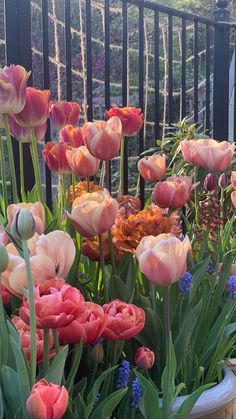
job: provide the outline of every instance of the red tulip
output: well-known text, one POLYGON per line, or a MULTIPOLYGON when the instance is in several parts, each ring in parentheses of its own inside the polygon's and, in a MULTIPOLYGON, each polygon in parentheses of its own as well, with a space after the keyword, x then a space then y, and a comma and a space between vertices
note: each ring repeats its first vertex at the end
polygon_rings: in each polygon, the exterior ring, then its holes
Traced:
POLYGON ((121 120, 122 126, 122 133, 124 136, 131 137, 137 134, 140 130, 143 124, 144 120, 144 116, 141 112, 141 108, 129 107, 120 108, 118 107, 114 106, 108 111, 106 111, 105 116, 108 119, 113 118, 111 117, 117 116, 121 120))
POLYGON ((156 181, 160 179, 165 176, 166 172, 166 157, 164 154, 163 156, 159 155, 154 155, 148 158, 143 158, 139 160, 138 165, 138 170, 141 176, 147 181, 156 181))
POLYGON ((59 131, 59 142, 68 144, 71 146, 76 148, 84 145, 82 134, 82 128, 78 127, 74 127, 73 125, 67 125, 59 131))
POLYGON ((94 176, 97 171, 99 167, 100 161, 91 155, 89 151, 86 146, 82 146, 78 148, 74 148, 66 151, 66 155, 68 163, 72 171, 76 176, 85 178, 87 177, 94 176))
POLYGON ((128 304, 124 302, 117 299, 103 306, 104 311, 108 318, 106 327, 102 335, 105 339, 112 340, 128 340, 132 338, 138 334, 144 327, 145 323, 145 313, 143 309, 132 304, 128 304))
POLYGON ((135 364, 138 368, 143 369, 150 369, 154 365, 155 359, 155 355, 153 351, 152 351, 148 348, 144 347, 140 347, 136 352, 135 357, 135 364))
POLYGON ((13 114, 21 112, 25 105, 26 99, 26 89, 27 81, 30 75, 30 72, 27 73, 23 67, 19 65, 11 65, 0 70, 0 114, 13 114))
POLYGON ((106 325, 107 319, 101 306, 92 302, 86 302, 84 312, 75 318, 69 325, 58 329, 60 342, 67 342, 77 344, 82 340, 86 344, 91 344, 96 342, 101 336, 103 332, 106 325))
POLYGON ((43 157, 50 171, 60 174, 67 174, 71 173, 71 169, 67 160, 66 154, 67 150, 71 150, 71 147, 65 143, 59 143, 59 144, 53 141, 49 141, 51 142, 46 143, 43 149, 43 157))
POLYGON ((16 114, 15 117, 17 123, 24 127, 37 127, 42 125, 46 123, 48 116, 48 112, 50 91, 46 90, 42 91, 31 87, 27 87, 26 92, 26 100, 24 108, 21 112, 16 114))
POLYGON ((48 383, 46 380, 42 379, 34 385, 31 391, 29 398, 27 399, 26 406, 27 412, 31 419, 61 419, 67 409, 69 396, 68 392, 64 386, 59 386, 52 383, 48 383))
POLYGON ((75 102, 51 102, 50 105, 50 109, 49 116, 52 122, 52 123, 57 130, 61 130, 64 127, 69 124, 72 125, 76 125, 78 122, 79 117, 80 113, 81 110, 79 105, 75 102))
MULTIPOLYGON (((9 115, 8 118, 10 131, 12 136, 17 140, 20 142, 25 143, 31 143, 31 132, 29 127, 23 127, 17 123, 16 119, 15 119, 14 115, 9 115)), ((39 143, 44 137, 47 129, 47 125, 46 123, 42 125, 34 127, 35 137, 36 135, 36 139, 39 143)))
POLYGON ((173 209, 181 208, 190 199, 192 191, 196 185, 192 185, 192 181, 190 177, 186 176, 181 176, 179 177, 170 177, 165 181, 157 183, 153 192, 153 198, 155 203, 162 208, 175 208, 173 209))

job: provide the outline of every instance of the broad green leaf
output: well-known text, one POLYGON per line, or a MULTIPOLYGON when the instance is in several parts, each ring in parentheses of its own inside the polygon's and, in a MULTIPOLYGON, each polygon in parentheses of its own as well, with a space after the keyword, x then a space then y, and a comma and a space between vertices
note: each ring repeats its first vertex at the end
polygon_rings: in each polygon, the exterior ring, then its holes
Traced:
POLYGON ((168 351, 167 356, 166 365, 162 375, 161 384, 162 391, 163 395, 163 417, 167 416, 168 413, 174 400, 175 390, 175 382, 176 370, 177 366, 175 353, 174 348, 172 341, 171 336, 170 337, 168 347, 168 351))
POLYGON ((128 388, 124 388, 126 389, 121 389, 114 392, 108 396, 105 400, 101 402, 92 415, 90 419, 110 419, 112 416, 112 414, 115 409, 128 391, 128 388))
POLYGON ((2 391, 0 387, 0 419, 3 419, 4 417, 4 406, 3 402, 2 391))
POLYGON ((152 384, 141 374, 138 371, 134 370, 135 375, 136 375, 140 382, 142 387, 143 393, 139 403, 139 408, 141 412, 145 419, 162 419, 162 413, 159 405, 159 401, 158 392, 154 385, 152 384))
POLYGON ((1 374, 2 374, 2 379, 4 394, 6 399, 8 403, 9 409, 11 412, 12 417, 14 417, 15 412, 19 409, 21 403, 19 397, 20 392, 18 380, 18 376, 17 372, 7 366, 3 366, 1 374))
POLYGON ((49 382, 51 382, 58 385, 61 385, 62 378, 64 370, 64 368, 68 353, 68 346, 67 344, 64 348, 59 351, 52 361, 50 365, 47 373, 45 377, 45 379, 49 382))
POLYGON ((200 265, 198 270, 193 273, 191 270, 191 272, 193 276, 192 279, 192 284, 190 289, 189 300, 191 304, 198 290, 201 285, 202 281, 204 281, 206 278, 206 273, 209 262, 209 258, 206 258, 208 259, 204 261, 199 264, 200 265))
POLYGON ((81 359, 83 348, 83 342, 82 339, 79 345, 75 345, 74 352, 74 358, 69 375, 66 381, 66 386, 69 392, 73 387, 75 377, 78 370, 81 359))
POLYGON ((209 389, 215 385, 213 384, 208 384, 201 387, 195 391, 189 396, 187 398, 182 404, 176 413, 175 413, 168 417, 168 419, 186 419, 188 418, 191 411, 198 399, 204 391, 205 391, 209 389))

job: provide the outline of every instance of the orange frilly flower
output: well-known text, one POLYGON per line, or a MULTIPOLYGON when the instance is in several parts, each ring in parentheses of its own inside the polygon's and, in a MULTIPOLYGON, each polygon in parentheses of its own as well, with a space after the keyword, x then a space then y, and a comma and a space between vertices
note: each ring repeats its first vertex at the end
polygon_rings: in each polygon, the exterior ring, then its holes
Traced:
MULTIPOLYGON (((78 206, 77 199, 78 198, 85 193, 87 193, 87 182, 85 181, 80 181, 82 182, 78 182, 75 186, 75 200, 73 197, 73 187, 71 184, 70 189, 70 201, 72 205, 72 207, 75 207, 77 204, 78 206)), ((89 190, 91 193, 101 191, 103 188, 91 181, 89 183, 89 190)))

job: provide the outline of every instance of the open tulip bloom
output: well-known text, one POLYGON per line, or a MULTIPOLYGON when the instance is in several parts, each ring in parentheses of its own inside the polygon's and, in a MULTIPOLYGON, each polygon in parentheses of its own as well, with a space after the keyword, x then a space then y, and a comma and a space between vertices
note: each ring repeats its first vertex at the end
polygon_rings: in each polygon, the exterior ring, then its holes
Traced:
POLYGON ((129 106, 122 108, 115 106, 105 112, 105 120, 81 123, 79 103, 49 101, 50 93, 26 86, 29 74, 22 66, 11 66, 0 69, 0 127, 5 130, 7 141, 7 158, 1 151, 0 244, 0 410, 4 418, 58 419, 63 418, 99 419, 107 417, 121 419, 147 419, 188 418, 202 393, 217 385, 224 385, 225 361, 236 353, 236 242, 235 238, 236 176, 233 144, 227 141, 218 142, 212 139, 200 139, 195 127, 181 122, 181 137, 175 134, 158 149, 146 151, 148 157, 139 156, 136 171, 130 179, 130 194, 124 195, 125 141, 137 141, 145 119, 141 109, 129 106), (58 183, 52 209, 45 205, 39 161, 42 157, 58 183), (29 144, 34 171, 35 189, 26 192, 24 182, 27 172, 22 159, 25 143, 29 144), (18 142, 20 157, 20 190, 17 189, 11 134, 18 142), (42 143, 49 119, 57 133, 44 144, 39 155, 38 143, 42 143), (104 181, 111 175, 104 172, 109 166, 115 173, 114 180, 121 187, 106 189, 104 181), (136 187, 135 181, 146 182, 145 200, 131 194, 136 187), (112 158, 120 159, 120 165, 110 164, 112 158))

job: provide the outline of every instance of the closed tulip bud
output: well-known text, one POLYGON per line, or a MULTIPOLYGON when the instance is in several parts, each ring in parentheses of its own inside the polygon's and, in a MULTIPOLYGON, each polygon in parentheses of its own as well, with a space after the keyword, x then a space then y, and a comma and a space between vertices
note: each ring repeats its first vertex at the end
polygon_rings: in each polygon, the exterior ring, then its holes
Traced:
POLYGON ((154 364, 155 360, 155 356, 154 352, 150 350, 151 349, 145 347, 141 347, 136 351, 135 358, 135 364, 138 368, 143 369, 151 369, 154 364))
POLYGON ((6 248, 4 244, 0 243, 0 274, 4 272, 7 268, 9 263, 9 257, 6 248))
POLYGON ((27 73, 23 66, 17 65, 12 65, 7 67, 0 69, 0 110, 1 114, 13 114, 21 112, 25 105, 26 99, 26 89, 27 81, 30 75, 30 72, 27 73))
POLYGON ((28 209, 20 209, 15 215, 12 222, 11 229, 12 236, 18 239, 24 240, 28 240, 34 236, 35 232, 35 221, 32 214, 31 213, 28 209))
POLYGON ((50 105, 50 109, 49 116, 52 122, 52 123, 57 130, 60 130, 67 125, 76 125, 78 122, 79 117, 80 113, 81 110, 79 105, 75 102, 67 102, 63 101, 65 102, 51 102, 50 105))
POLYGON ((49 99, 50 95, 50 91, 48 90, 41 91, 31 87, 27 87, 26 92, 26 100, 25 105, 23 109, 20 113, 16 114, 15 117, 17 123, 24 127, 36 127, 44 125, 46 122, 48 117, 49 99))
POLYGON ((102 363, 104 356, 104 352, 103 345, 100 343, 99 343, 95 345, 95 346, 92 350, 90 356, 92 361, 97 364, 100 363, 102 363))
POLYGON ((106 119, 109 119, 115 116, 120 118, 122 125, 122 134, 125 136, 130 137, 136 135, 140 131, 144 121, 144 116, 140 108, 130 107, 125 107, 121 108, 114 106, 107 111, 106 111, 105 115, 106 119))
POLYGON ((227 187, 228 183, 228 177, 226 173, 225 172, 221 174, 218 181, 218 186, 223 189, 223 188, 227 187))
POLYGON ((204 181, 204 187, 206 191, 211 192, 215 190, 215 178, 214 174, 210 173, 206 176, 206 177, 204 181))
POLYGON ((83 178, 94 176, 98 169, 100 162, 100 160, 91 155, 89 151, 86 146, 80 146, 82 147, 69 149, 66 152, 67 161, 72 171, 76 176, 81 177, 85 177, 83 178))
POLYGON ((73 125, 67 125, 59 131, 59 142, 64 143, 66 143, 71 146, 76 148, 84 145, 82 134, 82 128, 78 127, 74 127, 73 125))

